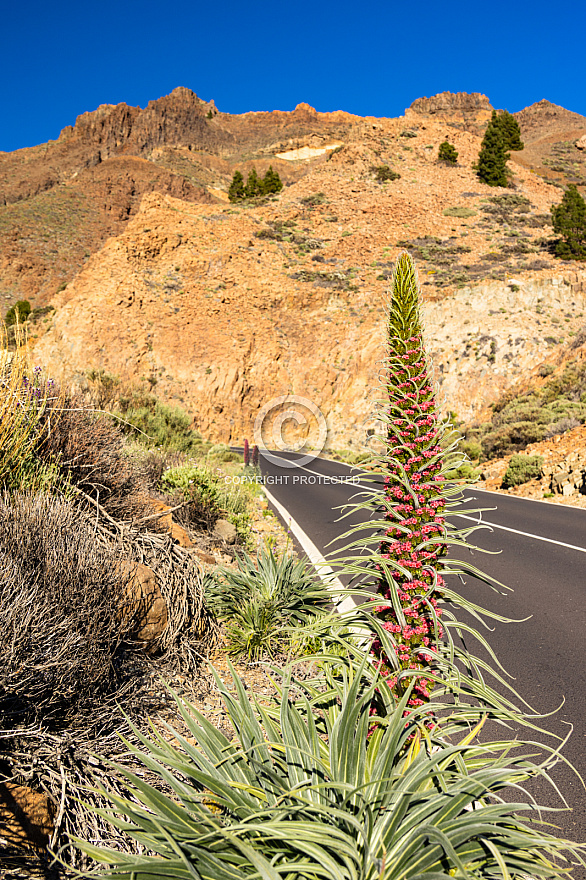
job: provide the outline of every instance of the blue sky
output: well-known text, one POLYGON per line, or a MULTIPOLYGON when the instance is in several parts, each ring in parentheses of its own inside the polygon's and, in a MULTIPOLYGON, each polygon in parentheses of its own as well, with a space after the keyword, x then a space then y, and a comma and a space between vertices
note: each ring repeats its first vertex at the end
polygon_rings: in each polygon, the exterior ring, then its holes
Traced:
POLYGON ((142 106, 181 85, 192 89, 204 100, 214 99, 220 110, 235 113, 251 110, 291 110, 302 100, 322 111, 341 109, 361 115, 398 116, 415 98, 444 91, 478 91, 487 94, 493 105, 513 112, 543 98, 586 115, 583 63, 576 46, 586 29, 586 3, 574 0, 556 7, 541 0, 529 4, 500 0, 479 4, 449 0, 410 2, 320 2, 304 0, 277 3, 193 2, 116 2, 84 3, 34 1, 4 4, 0 61, 0 150, 8 151, 53 139, 81 113, 104 103, 125 103, 142 106))

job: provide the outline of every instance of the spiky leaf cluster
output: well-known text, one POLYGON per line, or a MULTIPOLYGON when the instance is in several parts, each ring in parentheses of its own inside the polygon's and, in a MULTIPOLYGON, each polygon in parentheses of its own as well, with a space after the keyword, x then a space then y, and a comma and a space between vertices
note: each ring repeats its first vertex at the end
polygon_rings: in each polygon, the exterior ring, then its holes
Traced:
MULTIPOLYGON (((420 723, 427 708, 403 716, 409 694, 397 703, 387 689, 381 696, 383 712, 376 731, 369 737, 371 700, 382 682, 367 672, 364 662, 354 675, 351 666, 327 670, 319 684, 299 681, 295 690, 287 673, 281 680, 280 702, 269 706, 249 697, 235 672, 231 689, 215 678, 236 736, 229 740, 192 706, 181 708, 188 736, 169 728, 148 738, 134 730, 147 753, 140 756, 152 776, 165 781, 170 794, 164 794, 143 778, 121 769, 131 785, 129 799, 110 793, 111 810, 102 813, 118 828, 142 844, 143 854, 125 853, 80 842, 81 850, 108 868, 97 876, 130 880, 153 877, 183 880, 441 880, 477 878, 556 878, 563 873, 556 861, 567 851, 583 862, 582 849, 550 835, 530 819, 535 809, 522 788, 523 781, 548 769, 533 766, 525 753, 512 755, 509 742, 473 743, 482 721, 472 727, 452 715, 430 732, 420 723), (513 786, 517 803, 499 796, 506 786, 513 786), (521 819, 516 813, 529 810, 529 817, 521 819)), ((433 705, 439 715, 448 707, 433 705)))

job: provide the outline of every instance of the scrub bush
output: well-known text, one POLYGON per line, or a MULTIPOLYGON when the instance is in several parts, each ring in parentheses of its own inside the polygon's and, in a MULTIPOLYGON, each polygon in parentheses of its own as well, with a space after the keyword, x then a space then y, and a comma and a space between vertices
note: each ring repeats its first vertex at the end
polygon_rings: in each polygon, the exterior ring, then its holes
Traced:
POLYGON ((452 165, 457 165, 458 153, 454 146, 445 140, 439 147, 438 154, 438 159, 452 165))
POLYGON ((536 455, 529 456, 525 455, 513 455, 510 460, 508 468, 504 475, 502 483, 502 488, 508 488, 526 483, 533 479, 539 479, 542 475, 542 470, 543 460, 542 456, 536 455))

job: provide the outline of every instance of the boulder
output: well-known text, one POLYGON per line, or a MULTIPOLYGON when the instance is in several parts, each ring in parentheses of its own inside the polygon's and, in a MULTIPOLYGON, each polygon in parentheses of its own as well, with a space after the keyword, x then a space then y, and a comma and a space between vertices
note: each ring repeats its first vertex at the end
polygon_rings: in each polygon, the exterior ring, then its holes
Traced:
POLYGON ((55 811, 54 805, 50 798, 44 793, 40 793, 28 787, 9 781, 0 784, 0 837, 10 845, 20 847, 26 845, 38 848, 45 848, 49 843, 53 832, 55 811))
POLYGON ((144 564, 127 560, 120 563, 119 567, 122 575, 128 577, 126 590, 129 607, 128 616, 133 620, 133 627, 130 634, 133 639, 140 641, 149 642, 159 637, 167 627, 168 621, 168 613, 167 606, 156 580, 154 572, 144 564))
POLYGON ((508 463, 502 460, 498 460, 495 462, 488 462, 482 466, 481 477, 482 480, 488 480, 495 479, 502 480, 507 469, 508 463))
POLYGON ((214 556, 198 548, 193 548, 191 552, 202 562, 211 565, 215 565, 216 563, 214 556))
POLYGON ((235 544, 237 539, 237 530, 233 524, 224 519, 218 519, 215 524, 213 532, 215 536, 220 538, 228 544, 235 544))
POLYGON ((154 512, 161 512, 161 516, 157 520, 160 526, 169 533, 173 541, 181 547, 188 548, 192 546, 192 542, 186 530, 180 525, 173 520, 170 506, 156 499, 149 499, 149 504, 153 509, 154 512))
POLYGON ((577 149, 582 150, 586 150, 586 134, 584 134, 576 141, 575 145, 577 149))

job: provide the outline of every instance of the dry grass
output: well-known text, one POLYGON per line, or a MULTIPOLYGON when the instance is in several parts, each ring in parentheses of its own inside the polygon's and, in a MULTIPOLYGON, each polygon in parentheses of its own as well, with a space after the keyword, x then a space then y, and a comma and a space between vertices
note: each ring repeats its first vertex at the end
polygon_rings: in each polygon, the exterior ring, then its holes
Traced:
POLYGON ((50 425, 48 413, 53 394, 51 385, 41 379, 39 374, 31 369, 25 334, 17 323, 14 328, 16 343, 14 351, 8 351, 6 328, 0 322, 0 484, 12 489, 27 487, 37 490, 50 476, 44 468, 40 467, 34 453, 41 432, 50 425))
MULTIPOLYGON (((97 779, 119 784, 106 759, 129 760, 118 732, 131 736, 128 718, 145 728, 148 717, 167 705, 160 679, 170 680, 179 675, 188 693, 199 686, 201 664, 217 641, 218 628, 205 603, 202 572, 197 557, 175 545, 169 535, 159 531, 147 498, 151 482, 165 465, 156 459, 143 468, 129 457, 121 433, 111 419, 88 409, 75 399, 67 399, 30 366, 24 337, 19 329, 15 350, 0 356, 0 487, 5 491, 0 500, 0 781, 11 779, 48 794, 55 806, 56 824, 52 845, 71 867, 84 867, 82 858, 69 841, 71 835, 123 848, 136 845, 119 840, 87 804, 102 805, 101 796, 91 789, 97 779), (148 604, 127 596, 127 584, 139 562, 150 567, 167 608, 167 625, 160 636, 147 643, 133 641, 132 634, 139 629, 148 604)), ((45 852, 43 876, 62 876, 45 852)), ((12 854, 25 875, 32 862, 19 851, 12 854)))

